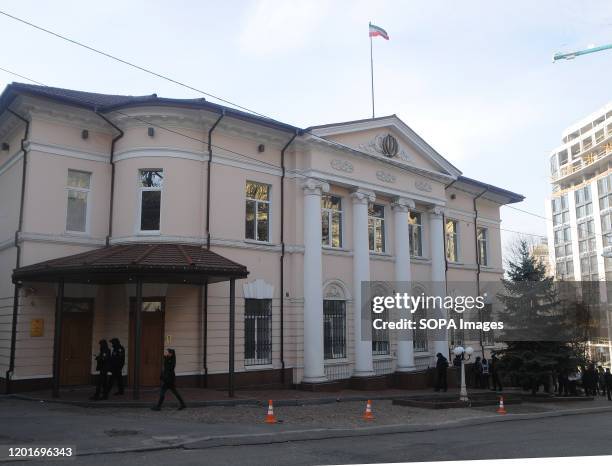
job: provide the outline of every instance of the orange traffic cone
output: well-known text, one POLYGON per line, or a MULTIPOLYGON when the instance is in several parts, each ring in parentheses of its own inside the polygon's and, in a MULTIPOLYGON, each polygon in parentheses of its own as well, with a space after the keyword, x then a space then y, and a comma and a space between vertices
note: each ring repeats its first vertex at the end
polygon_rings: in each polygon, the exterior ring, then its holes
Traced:
POLYGON ((372 411, 372 401, 370 400, 368 400, 366 405, 366 409, 364 414, 363 419, 369 421, 374 420, 375 418, 372 411))
POLYGON ((273 411, 273 401, 269 399, 269 402, 267 414, 265 419, 265 423, 272 424, 273 424, 277 423, 277 419, 273 411))
POLYGON ((507 414, 507 411, 505 410, 503 396, 500 396, 499 405, 497 412, 499 414, 507 414))

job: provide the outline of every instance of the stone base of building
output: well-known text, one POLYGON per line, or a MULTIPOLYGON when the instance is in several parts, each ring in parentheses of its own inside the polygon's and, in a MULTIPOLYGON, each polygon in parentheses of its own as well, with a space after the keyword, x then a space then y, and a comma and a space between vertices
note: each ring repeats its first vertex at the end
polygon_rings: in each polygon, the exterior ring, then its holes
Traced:
POLYGON ((427 369, 423 370, 410 372, 396 372, 392 374, 392 384, 394 388, 413 390, 425 389, 432 388, 435 383, 435 371, 431 369, 427 369))
MULTIPOLYGON (((234 387, 237 389, 272 389, 293 388, 293 369, 289 368, 284 370, 285 376, 283 381, 282 369, 273 369, 257 371, 239 372, 235 373, 234 378, 234 387)), ((216 389, 222 390, 228 388, 228 373, 221 374, 210 374, 207 376, 197 374, 191 375, 177 375, 176 379, 178 387, 192 387, 216 389)), ((12 380, 8 385, 6 379, 0 377, 0 393, 7 393, 10 383, 10 393, 20 393, 41 390, 52 389, 52 378, 39 378, 12 380)), ((96 376, 92 374, 90 384, 93 388, 96 383, 96 376)), ((124 375, 124 386, 129 388, 128 377, 124 375)))
POLYGON ((322 382, 313 383, 309 382, 302 382, 296 387, 301 390, 313 392, 337 392, 345 389, 349 387, 348 379, 341 380, 322 382))
POLYGON ((349 378, 349 388, 356 390, 380 390, 388 388, 391 386, 392 379, 391 379, 390 375, 382 375, 380 376, 354 377, 349 378))

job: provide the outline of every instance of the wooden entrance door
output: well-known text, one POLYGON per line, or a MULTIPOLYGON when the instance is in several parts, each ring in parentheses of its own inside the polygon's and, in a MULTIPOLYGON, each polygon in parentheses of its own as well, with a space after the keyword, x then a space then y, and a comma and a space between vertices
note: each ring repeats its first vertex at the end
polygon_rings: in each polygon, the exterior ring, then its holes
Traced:
POLYGON ((60 385, 85 385, 91 383, 92 349, 93 305, 93 300, 81 300, 65 299, 62 317, 62 336, 60 346, 60 385))
MULTIPOLYGON (((142 320, 141 341, 140 382, 141 386, 157 386, 160 382, 160 375, 162 367, 162 361, 164 346, 164 300, 161 298, 147 298, 143 299, 142 320)), ((134 317, 135 299, 131 299, 130 326, 129 357, 129 367, 134 368, 135 315, 134 317)), ((132 383, 133 375, 132 369, 130 369, 130 383, 132 383)))

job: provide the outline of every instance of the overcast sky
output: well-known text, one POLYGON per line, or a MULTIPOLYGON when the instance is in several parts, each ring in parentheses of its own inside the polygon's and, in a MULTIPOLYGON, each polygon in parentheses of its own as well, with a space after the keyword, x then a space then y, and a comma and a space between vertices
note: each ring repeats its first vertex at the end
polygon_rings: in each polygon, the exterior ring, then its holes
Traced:
MULTIPOLYGON (((509 2, 440 0, 406 1, 284 1, 280 0, 226 1, 65 1, 1 0, 0 9, 76 39, 285 122, 303 126, 370 117, 371 113, 368 24, 369 20, 387 30, 391 41, 375 38, 374 47, 377 116, 395 113, 466 175, 523 194, 528 199, 518 207, 544 215, 544 199, 549 193, 548 153, 559 144, 562 130, 571 123, 609 102, 612 50, 553 64, 552 53, 612 42, 612 1, 518 1, 509 2)), ((99 92, 186 97, 197 97, 201 95, 122 65, 0 15, 1 66, 49 85, 99 92)), ((503 228, 545 235, 545 221, 503 207, 503 228)), ((18 78, 0 71, 0 88, 18 78)))

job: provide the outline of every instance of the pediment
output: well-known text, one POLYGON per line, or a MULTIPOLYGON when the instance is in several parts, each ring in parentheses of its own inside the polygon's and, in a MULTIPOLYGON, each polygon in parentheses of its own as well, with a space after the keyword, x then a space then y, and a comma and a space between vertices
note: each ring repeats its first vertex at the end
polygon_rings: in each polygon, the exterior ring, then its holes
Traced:
POLYGON ((309 130, 317 135, 359 151, 377 157, 403 163, 415 168, 453 177, 459 176, 461 172, 437 152, 423 139, 396 116, 386 117, 314 127, 309 130))

